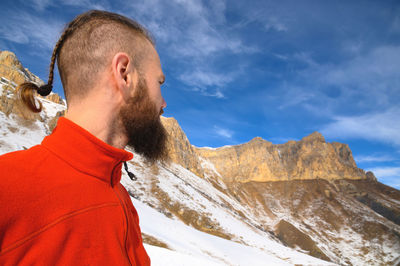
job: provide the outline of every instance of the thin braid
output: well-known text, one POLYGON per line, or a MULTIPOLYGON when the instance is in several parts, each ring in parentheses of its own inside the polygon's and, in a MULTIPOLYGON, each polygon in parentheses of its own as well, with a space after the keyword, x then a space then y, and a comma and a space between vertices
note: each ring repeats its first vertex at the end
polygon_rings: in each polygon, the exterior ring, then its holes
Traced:
MULTIPOLYGON (((153 39, 149 32, 138 23, 127 18, 114 13, 107 12, 107 11, 92 10, 79 15, 66 26, 55 46, 52 53, 47 84, 43 85, 39 87, 36 83, 30 82, 21 83, 17 88, 19 98, 32 112, 40 112, 42 109, 42 104, 40 101, 36 101, 34 94, 36 92, 42 96, 46 96, 50 94, 53 88, 54 74, 54 68, 56 60, 60 67, 59 56, 60 58, 60 52, 66 40, 74 34, 74 32, 87 23, 96 22, 100 24, 109 22, 110 23, 114 23, 125 26, 133 30, 138 34, 150 41, 153 45, 155 44, 153 39)), ((62 80, 63 78, 62 74, 63 70, 60 69, 60 74, 62 80)))
POLYGON ((19 85, 17 89, 18 93, 18 96, 27 107, 32 111, 37 113, 42 110, 42 105, 40 101, 36 103, 33 93, 35 91, 42 96, 46 96, 50 94, 52 90, 53 85, 54 73, 54 66, 58 56, 60 50, 63 44, 67 37, 71 35, 76 28, 76 23, 70 23, 64 30, 64 31, 57 42, 53 50, 51 61, 49 69, 49 75, 47 84, 43 85, 39 87, 34 83, 30 82, 26 82, 19 85))
POLYGON ((43 85, 37 90, 38 92, 41 96, 45 96, 49 95, 52 90, 54 77, 54 68, 57 57, 62 46, 67 36, 71 34, 73 30, 69 27, 67 27, 64 31, 60 37, 53 50, 53 51, 49 68, 49 75, 47 84, 43 85))

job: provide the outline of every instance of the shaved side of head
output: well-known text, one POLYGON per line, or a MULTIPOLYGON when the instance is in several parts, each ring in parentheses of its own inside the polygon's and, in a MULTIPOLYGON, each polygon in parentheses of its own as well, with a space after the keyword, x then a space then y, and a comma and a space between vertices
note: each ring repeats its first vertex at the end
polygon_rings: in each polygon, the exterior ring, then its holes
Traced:
POLYGON ((137 22, 124 16, 112 12, 92 10, 79 15, 67 25, 55 46, 51 58, 49 76, 47 84, 40 86, 34 83, 28 82, 19 85, 18 92, 22 100, 27 107, 34 112, 40 112, 42 108, 40 101, 38 108, 34 96, 35 91, 42 96, 46 96, 51 93, 54 76, 54 67, 56 60, 60 75, 67 103, 85 96, 100 78, 100 74, 106 70, 107 66, 111 64, 113 56, 119 52, 124 52, 130 56, 134 66, 140 73, 141 63, 145 58, 150 45, 155 45, 153 39, 148 31, 137 22))
POLYGON ((114 55, 119 52, 123 52, 129 55, 133 61, 134 67, 140 70, 141 63, 146 56, 149 44, 154 44, 153 40, 145 29, 136 22, 119 15, 102 11, 92 11, 92 13, 85 13, 79 16, 69 24, 70 27, 76 27, 73 33, 65 40, 62 48, 59 53, 58 66, 67 102, 76 97, 84 97, 89 90, 93 87, 100 74, 110 65, 114 55))

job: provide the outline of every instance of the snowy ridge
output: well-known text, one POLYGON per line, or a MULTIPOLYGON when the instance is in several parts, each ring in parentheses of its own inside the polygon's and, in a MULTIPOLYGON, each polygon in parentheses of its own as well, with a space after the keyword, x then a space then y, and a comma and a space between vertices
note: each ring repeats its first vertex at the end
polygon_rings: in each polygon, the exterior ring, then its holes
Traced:
POLYGON ((135 167, 131 167, 139 181, 133 182, 124 174, 122 182, 129 192, 135 196, 132 200, 140 215, 140 224, 143 232, 153 236, 166 243, 174 250, 197 257, 201 257, 212 260, 223 265, 265 265, 265 261, 270 265, 305 264, 332 265, 332 264, 295 251, 280 244, 269 234, 253 227, 245 222, 235 211, 227 208, 226 203, 232 204, 235 210, 247 211, 240 204, 215 188, 211 184, 178 165, 174 164, 167 167, 159 165, 159 171, 157 176, 153 176, 146 171, 146 165, 137 154, 134 159, 135 167), (199 231, 187 225, 174 216, 170 219, 166 216, 148 205, 157 206, 161 204, 149 193, 144 193, 139 191, 150 191, 151 182, 158 181, 157 185, 168 194, 172 201, 176 201, 187 207, 198 211, 199 215, 204 214, 216 221, 224 231, 234 236, 231 241, 199 231), (175 238, 179 235, 179 241, 175 238))
MULTIPOLYGON (((162 248, 146 244, 146 248, 152 260, 152 265, 267 265, 290 265, 294 264, 317 265, 334 265, 288 248, 281 244, 269 233, 256 228, 257 221, 250 218, 244 219, 239 215, 238 210, 249 215, 250 211, 233 198, 217 189, 207 180, 199 177, 179 165, 173 164, 166 164, 148 165, 139 155, 135 155, 128 168, 138 176, 138 182, 132 182, 124 172, 122 182, 131 195, 133 204, 138 210, 142 232, 155 238, 167 244, 169 249, 162 248), (160 196, 167 196, 171 202, 179 203, 182 209, 189 210, 196 210, 197 214, 208 221, 219 230, 231 238, 230 240, 200 231, 180 220, 177 216, 166 211, 163 205, 162 197, 157 197, 155 193, 165 193, 160 196)), ((0 111, 0 154, 29 148, 41 142, 44 137, 50 133, 47 123, 52 119, 57 112, 65 110, 65 106, 40 98, 44 110, 41 115, 44 122, 36 121, 28 123, 14 114, 7 116, 0 111)), ((203 160, 201 164, 211 172, 218 174, 210 162, 203 160)), ((217 182, 217 186, 223 188, 223 184, 217 182)))

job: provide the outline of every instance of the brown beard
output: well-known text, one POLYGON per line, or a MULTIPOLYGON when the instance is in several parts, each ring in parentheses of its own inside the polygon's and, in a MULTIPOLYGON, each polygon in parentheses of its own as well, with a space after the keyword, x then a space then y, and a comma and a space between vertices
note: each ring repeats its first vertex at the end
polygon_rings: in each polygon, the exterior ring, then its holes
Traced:
POLYGON ((149 97, 147 84, 144 79, 140 78, 137 86, 135 95, 129 99, 126 105, 121 108, 120 112, 120 116, 128 141, 127 145, 133 148, 135 152, 142 155, 151 162, 154 162, 158 160, 163 160, 167 157, 166 148, 166 144, 167 134, 165 129, 161 122, 160 117, 162 110, 157 110, 155 105, 149 97))

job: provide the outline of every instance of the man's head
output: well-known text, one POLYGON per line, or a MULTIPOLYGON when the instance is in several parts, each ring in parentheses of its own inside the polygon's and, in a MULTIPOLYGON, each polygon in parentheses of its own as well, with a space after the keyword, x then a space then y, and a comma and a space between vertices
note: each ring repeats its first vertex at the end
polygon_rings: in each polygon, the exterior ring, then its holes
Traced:
POLYGON ((153 49, 154 42, 147 31, 139 23, 120 15, 104 11, 93 10, 82 14, 69 23, 56 46, 60 46, 57 63, 67 102, 77 97, 81 98, 86 95, 91 88, 93 88, 99 77, 111 63, 114 55, 120 52, 128 55, 133 63, 136 70, 140 70, 142 66, 142 62, 148 57, 148 53, 153 49))
POLYGON ((166 105, 165 101, 161 94, 160 86, 164 83, 165 78, 161 69, 160 61, 157 53, 152 46, 147 49, 145 57, 142 60, 140 68, 137 72, 129 66, 129 58, 124 54, 116 54, 113 58, 111 65, 113 83, 123 91, 128 92, 125 102, 119 110, 118 115, 115 120, 117 123, 117 128, 122 129, 127 139, 127 145, 133 147, 136 152, 143 155, 152 162, 158 159, 165 159, 166 153, 165 147, 166 137, 166 132, 160 120, 160 117, 166 105), (138 81, 134 82, 136 76, 138 81))
POLYGON ((161 94, 160 87, 165 78, 162 72, 159 58, 154 46, 154 42, 149 33, 138 23, 121 15, 104 11, 93 11, 81 14, 68 24, 56 45, 53 52, 50 67, 49 83, 39 88, 32 84, 22 84, 20 88, 22 99, 33 111, 40 111, 41 107, 36 107, 32 92, 32 88, 37 90, 40 95, 48 95, 51 91, 54 66, 56 59, 67 102, 69 108, 87 100, 87 96, 102 93, 113 99, 118 99, 112 104, 119 103, 114 107, 114 113, 112 125, 118 131, 122 130, 127 138, 127 142, 138 152, 153 160, 162 156, 165 142, 165 131, 160 121, 160 115, 166 104, 161 94), (98 90, 100 84, 102 89, 98 90))

